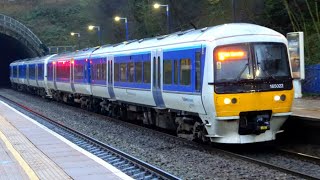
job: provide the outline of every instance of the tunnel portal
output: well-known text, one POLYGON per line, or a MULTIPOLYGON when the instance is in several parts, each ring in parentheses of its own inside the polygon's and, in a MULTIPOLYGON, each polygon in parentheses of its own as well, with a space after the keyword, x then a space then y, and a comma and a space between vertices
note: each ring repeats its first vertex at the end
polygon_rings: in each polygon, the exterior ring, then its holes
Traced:
POLYGON ((21 23, 14 19, 5 15, 1 14, 0 15, 0 60, 1 64, 0 69, 0 87, 5 86, 10 86, 9 73, 10 75, 9 64, 16 60, 36 57, 46 55, 48 51, 46 47, 34 33, 28 28, 21 23))

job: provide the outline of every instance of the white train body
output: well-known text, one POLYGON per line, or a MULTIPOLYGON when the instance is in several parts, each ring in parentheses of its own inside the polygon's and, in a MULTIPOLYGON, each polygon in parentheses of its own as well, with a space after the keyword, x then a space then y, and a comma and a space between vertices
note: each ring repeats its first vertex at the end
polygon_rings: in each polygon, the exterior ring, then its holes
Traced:
POLYGON ((95 48, 33 60, 15 62, 10 65, 12 71, 10 79, 13 85, 23 85, 47 89, 47 94, 58 100, 81 103, 82 108, 101 111, 111 115, 141 120, 144 124, 148 124, 177 131, 178 136, 194 139, 208 140, 220 143, 253 143, 274 140, 282 125, 290 114, 293 92, 290 67, 288 58, 287 41, 284 36, 268 28, 250 24, 227 24, 196 30, 191 30, 153 38, 131 41, 118 44, 95 48), (44 61, 45 66, 44 81, 31 80, 28 75, 19 77, 19 67, 15 73, 14 68, 27 64, 27 68, 39 61, 44 61))

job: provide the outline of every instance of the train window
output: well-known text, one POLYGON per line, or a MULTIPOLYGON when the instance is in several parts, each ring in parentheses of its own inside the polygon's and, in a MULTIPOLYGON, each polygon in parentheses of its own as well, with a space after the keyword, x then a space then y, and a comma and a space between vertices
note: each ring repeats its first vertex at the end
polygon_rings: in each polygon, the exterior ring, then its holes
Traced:
POLYGON ((285 46, 282 44, 272 43, 274 44, 260 43, 254 45, 255 57, 258 66, 258 70, 255 74, 256 78, 260 78, 265 79, 263 78, 278 77, 286 77, 290 76, 290 71, 289 66, 287 60, 287 54, 285 46))
POLYGON ((177 86, 178 82, 178 60, 175 60, 174 63, 174 84, 176 84, 177 86))
POLYGON ((156 65, 157 64, 156 60, 157 62, 156 57, 154 57, 153 60, 153 86, 156 87, 156 73, 157 75, 156 70, 157 72, 156 65))
POLYGON ((113 76, 112 67, 112 60, 107 61, 109 62, 108 67, 108 77, 109 75, 108 79, 109 77, 108 82, 111 83, 112 81, 113 76))
POLYGON ((105 81, 106 81, 106 64, 107 63, 99 61, 101 62, 98 62, 92 65, 91 72, 92 76, 91 74, 92 80, 105 81))
POLYGON ((47 72, 47 79, 49 80, 53 80, 53 64, 52 63, 48 63, 47 66, 48 71, 47 72))
POLYGON ((74 65, 74 80, 83 80, 84 76, 84 64, 80 64, 80 62, 75 62, 74 65))
POLYGON ((120 81, 122 82, 126 82, 127 78, 126 75, 127 77, 126 71, 127 73, 127 64, 125 63, 120 63, 120 81))
POLYGON ((214 51, 214 57, 216 62, 215 65, 215 81, 218 82, 229 82, 248 79, 252 79, 253 77, 253 72, 251 62, 249 58, 250 56, 249 46, 244 44, 240 44, 238 45, 224 46, 216 48, 214 51))
POLYGON ((157 85, 158 83, 157 88, 161 88, 161 68, 160 63, 161 65, 160 57, 159 55, 157 60, 158 68, 158 72, 157 70, 158 77, 157 81, 158 81, 157 85))
POLYGON ((91 67, 90 76, 91 74, 91 80, 95 81, 94 80, 96 79, 95 75, 96 69, 95 71, 96 67, 95 64, 92 64, 91 67))
POLYGON ((35 69, 35 65, 29 65, 29 79, 35 80, 33 79, 35 79, 35 72, 36 74, 35 69))
POLYGON ((189 59, 180 59, 180 85, 191 85, 191 60, 189 59))
POLYGON ((15 66, 13 66, 13 77, 16 78, 17 76, 17 67, 15 66))
POLYGON ((136 72, 135 70, 136 75, 136 77, 135 75, 136 81, 137 83, 141 83, 142 81, 142 62, 136 62, 135 65, 136 72))
POLYGON ((199 91, 201 88, 201 52, 196 52, 195 57, 195 64, 196 68, 194 69, 196 70, 195 77, 195 81, 196 81, 195 85, 196 91, 199 91))
MULTIPOLYGON (((89 64, 88 66, 87 60, 86 58, 86 63, 84 65, 84 79, 87 80, 89 75, 88 70, 87 71, 89 64)), ((90 76, 90 78, 91 78, 91 77, 90 76)))
POLYGON ((38 80, 43 80, 44 78, 44 64, 38 64, 38 80))
POLYGON ((97 79, 97 70, 98 72, 97 64, 91 64, 91 78, 93 81, 97 79))
POLYGON ((19 78, 25 78, 26 76, 26 65, 20 65, 19 68, 19 78))
POLYGON ((128 82, 134 82, 135 80, 135 69, 134 64, 135 63, 131 62, 129 63, 128 64, 128 68, 127 69, 128 73, 127 71, 128 77, 128 82))
POLYGON ((22 76, 22 66, 18 66, 18 78, 21 78, 22 76))
POLYGON ((150 61, 147 61, 143 63, 143 79, 144 83, 150 83, 151 81, 151 65, 150 61))
POLYGON ((114 80, 115 82, 119 82, 120 80, 119 75, 119 71, 120 67, 119 69, 120 64, 118 63, 114 63, 114 80))
POLYGON ((172 60, 164 60, 163 63, 163 68, 164 84, 172 84, 172 60))
POLYGON ((100 64, 93 64, 93 67, 92 72, 94 75, 93 76, 93 80, 97 80, 100 79, 100 73, 101 75, 100 70, 100 66, 99 68, 100 64))
POLYGON ((67 61, 60 61, 62 62, 58 62, 57 65, 56 72, 57 70, 57 78, 66 80, 70 78, 70 63, 67 61))
POLYGON ((95 72, 96 72, 97 75, 95 76, 97 77, 96 80, 99 80, 106 81, 106 63, 104 62, 100 62, 100 64, 96 64, 97 67, 95 72))
POLYGON ((106 69, 106 62, 103 62, 101 65, 102 79, 104 81, 106 81, 106 77, 107 76, 106 72, 107 74, 106 69))

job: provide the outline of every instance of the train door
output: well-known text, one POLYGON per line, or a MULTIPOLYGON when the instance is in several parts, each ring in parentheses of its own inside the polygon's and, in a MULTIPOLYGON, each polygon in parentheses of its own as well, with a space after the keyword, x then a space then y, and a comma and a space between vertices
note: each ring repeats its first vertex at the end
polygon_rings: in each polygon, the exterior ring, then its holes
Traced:
POLYGON ((75 61, 76 60, 72 59, 70 61, 70 78, 71 88, 73 92, 75 92, 74 79, 74 65, 75 61))
POLYGON ((165 108, 165 107, 162 95, 162 69, 163 53, 162 49, 157 49, 159 50, 153 50, 151 54, 152 62, 152 91, 155 102, 157 107, 160 108, 165 108))
POLYGON ((114 88, 113 90, 114 84, 114 75, 113 77, 114 71, 113 72, 114 66, 113 64, 114 60, 114 56, 109 56, 107 59, 107 69, 108 77, 107 75, 108 79, 107 85, 108 87, 108 91, 111 99, 115 99, 114 88))
MULTIPOLYGON (((44 62, 43 66, 42 70, 43 68, 44 75, 43 73, 44 78, 45 88, 46 91, 48 96, 49 96, 53 95, 51 93, 51 91, 49 91, 48 81, 49 71, 48 73, 49 65, 47 64, 50 64, 49 61, 50 58, 56 55, 52 55, 52 56, 47 57, 44 62)), ((49 72, 53 73, 53 63, 52 65, 52 71, 49 72)), ((50 78, 52 75, 51 73, 50 78)))
POLYGON ((56 74, 57 70, 56 72, 57 66, 57 61, 53 62, 52 61, 53 67, 53 78, 52 78, 54 83, 54 87, 57 91, 57 81, 55 80, 57 80, 56 76, 57 72, 56 74))
POLYGON ((48 73, 49 75, 48 70, 49 68, 48 63, 48 59, 50 58, 46 58, 43 65, 43 69, 44 75, 43 73, 44 79, 44 85, 47 95, 51 96, 51 92, 49 91, 48 80, 48 73))
POLYGON ((26 67, 26 75, 25 80, 26 78, 26 84, 29 85, 30 85, 29 80, 29 64, 27 64, 26 67))
POLYGON ((38 75, 38 64, 35 64, 35 78, 37 86, 38 87, 39 87, 39 83, 38 80, 39 82, 38 75))

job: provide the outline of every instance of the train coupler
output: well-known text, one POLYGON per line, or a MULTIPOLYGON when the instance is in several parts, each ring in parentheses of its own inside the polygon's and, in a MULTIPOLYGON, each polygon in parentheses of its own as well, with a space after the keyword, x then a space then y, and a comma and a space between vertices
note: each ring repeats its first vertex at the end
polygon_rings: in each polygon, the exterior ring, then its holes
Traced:
POLYGON ((252 111, 250 112, 242 112, 240 113, 239 128, 239 134, 241 135, 245 135, 254 134, 258 135, 265 132, 265 131, 270 130, 270 123, 271 115, 271 111, 252 111))

